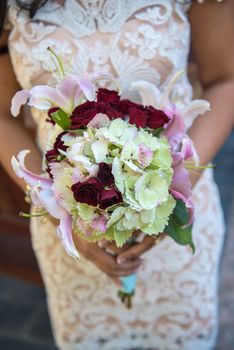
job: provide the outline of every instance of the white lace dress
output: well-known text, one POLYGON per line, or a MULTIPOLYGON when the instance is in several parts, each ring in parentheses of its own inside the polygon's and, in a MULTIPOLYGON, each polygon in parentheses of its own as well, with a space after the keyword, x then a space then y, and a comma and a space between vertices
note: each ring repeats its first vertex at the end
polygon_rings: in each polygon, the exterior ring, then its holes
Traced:
MULTIPOLYGON (((219 260, 224 236, 224 226, 218 191, 214 182, 211 171, 206 171, 194 188, 194 198, 196 205, 196 219, 193 234, 197 252, 192 256, 190 249, 178 245, 168 237, 145 254, 145 263, 138 273, 137 291, 134 300, 134 307, 130 311, 120 304, 116 287, 108 278, 91 263, 83 258, 80 263, 67 255, 55 233, 55 226, 38 218, 31 221, 33 247, 37 256, 47 292, 49 310, 56 342, 60 350, 128 350, 132 349, 171 350, 207 350, 213 348, 217 331, 217 288, 219 260)), ((133 97, 128 87, 132 81, 142 79, 154 83, 162 90, 176 71, 187 67, 187 59, 189 48, 190 27, 187 17, 188 6, 172 0, 65 0, 65 7, 59 7, 57 1, 49 1, 46 6, 40 9, 33 20, 29 20, 28 15, 25 11, 18 12, 13 0, 9 0, 8 20, 11 26, 9 44, 12 61, 17 78, 23 88, 30 88, 33 84, 46 83, 50 80, 51 63, 46 52, 48 45, 66 59, 70 58, 72 53, 75 58, 74 70, 78 73, 85 71, 111 73, 119 78, 125 96, 133 97)), ((175 87, 172 98, 182 104, 191 99, 192 89, 185 74, 175 87)), ((45 123, 45 114, 32 110, 32 114, 38 126, 38 144, 43 149, 47 132, 51 125, 45 123)), ((188 119, 184 121, 188 128, 193 121, 188 119)))

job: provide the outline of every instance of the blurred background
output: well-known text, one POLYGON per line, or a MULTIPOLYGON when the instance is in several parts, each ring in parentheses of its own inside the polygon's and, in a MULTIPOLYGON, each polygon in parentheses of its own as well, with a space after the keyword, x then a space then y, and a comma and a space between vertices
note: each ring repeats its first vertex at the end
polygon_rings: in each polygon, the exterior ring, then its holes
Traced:
MULTIPOLYGON (((31 246, 28 220, 19 217, 19 209, 28 213, 29 209, 25 202, 23 194, 16 187, 8 177, 0 165, 0 350, 55 350, 52 337, 46 306, 46 299, 41 278, 31 246)), ((234 261, 234 165, 233 157, 234 153, 234 132, 233 132, 214 161, 216 165, 215 177, 220 189, 227 229, 222 260, 220 268, 221 275, 219 292, 220 298, 220 328, 216 350, 234 350, 234 275, 233 271, 234 261)), ((201 89, 197 79, 196 66, 192 63, 189 68, 189 72, 196 96, 201 95, 201 89)))

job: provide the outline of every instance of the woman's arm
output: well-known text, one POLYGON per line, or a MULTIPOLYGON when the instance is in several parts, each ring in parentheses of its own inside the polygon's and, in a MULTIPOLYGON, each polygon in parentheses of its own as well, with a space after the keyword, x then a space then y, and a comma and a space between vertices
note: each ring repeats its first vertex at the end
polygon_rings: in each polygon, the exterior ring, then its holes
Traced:
MULTIPOLYGON (((188 132, 193 140, 202 164, 206 164, 211 161, 223 144, 233 127, 234 123, 234 0, 225 0, 221 3, 217 3, 213 1, 206 0, 202 5, 194 2, 191 9, 189 16, 191 24, 191 37, 193 54, 198 65, 198 71, 200 80, 204 91, 202 97, 210 102, 211 106, 211 111, 197 118, 188 132)), ((191 179, 194 185, 199 176, 191 175, 191 179)))
MULTIPOLYGON (((35 144, 23 124, 21 116, 14 118, 10 115, 10 108, 11 100, 16 91, 20 89, 19 85, 17 84, 10 60, 9 54, 0 54, 0 74, 1 78, 0 87, 0 156, 0 163, 15 182, 19 185, 23 191, 25 187, 25 183, 16 176, 12 169, 10 160, 11 160, 12 155, 17 155, 20 150, 25 149, 32 150, 27 161, 28 167, 33 171, 37 173, 41 173, 41 156, 35 144)), ((0 47, 1 47, 7 44, 8 33, 4 32, 0 39, 0 47)))
MULTIPOLYGON (((204 91, 202 98, 208 100, 211 105, 211 111, 197 118, 190 129, 189 134, 194 143, 202 164, 206 164, 210 162, 221 147, 231 131, 234 124, 234 0, 224 0, 221 4, 211 0, 205 0, 204 4, 198 4, 194 2, 190 11, 189 17, 191 24, 191 36, 193 52, 198 65, 199 75, 204 91)), ((146 236, 143 242, 136 245, 132 248, 118 256, 119 261, 133 259, 138 257, 149 249, 154 245, 154 238, 146 236)), ((191 174, 191 179, 193 186, 200 176, 191 174)))

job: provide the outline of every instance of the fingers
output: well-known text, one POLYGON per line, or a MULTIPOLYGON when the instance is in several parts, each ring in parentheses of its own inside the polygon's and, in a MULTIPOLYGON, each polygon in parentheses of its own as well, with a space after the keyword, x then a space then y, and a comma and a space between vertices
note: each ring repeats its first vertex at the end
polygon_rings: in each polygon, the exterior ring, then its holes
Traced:
POLYGON ((113 277, 124 276, 129 275, 133 273, 138 269, 142 262, 139 260, 126 262, 126 264, 121 265, 117 264, 116 260, 117 259, 95 245, 92 249, 89 250, 89 254, 88 259, 92 261, 97 267, 109 275, 113 277))
POLYGON ((127 244, 127 243, 123 245, 124 246, 120 248, 116 246, 116 243, 110 241, 104 240, 102 240, 98 242, 98 246, 103 249, 105 249, 106 252, 113 255, 118 255, 127 250, 133 245, 131 244, 127 244))
POLYGON ((106 247, 105 249, 107 253, 114 255, 118 255, 128 250, 132 245, 128 244, 124 244, 124 246, 120 248, 117 247, 115 243, 109 243, 106 247))
POLYGON ((126 251, 118 255, 117 259, 117 263, 121 265, 125 263, 129 260, 139 259, 139 257, 153 246, 160 238, 160 240, 166 235, 163 233, 161 234, 159 234, 156 238, 151 236, 146 236, 141 243, 139 243, 135 244, 126 251))

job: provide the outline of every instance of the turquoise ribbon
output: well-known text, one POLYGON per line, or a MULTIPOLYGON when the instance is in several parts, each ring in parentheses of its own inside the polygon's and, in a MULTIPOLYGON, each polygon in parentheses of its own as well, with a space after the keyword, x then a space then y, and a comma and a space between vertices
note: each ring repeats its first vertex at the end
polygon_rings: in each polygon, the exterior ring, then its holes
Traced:
POLYGON ((127 294, 132 294, 134 292, 136 285, 137 278, 137 274, 135 273, 132 274, 127 276, 120 277, 120 278, 122 285, 121 291, 127 294))

